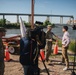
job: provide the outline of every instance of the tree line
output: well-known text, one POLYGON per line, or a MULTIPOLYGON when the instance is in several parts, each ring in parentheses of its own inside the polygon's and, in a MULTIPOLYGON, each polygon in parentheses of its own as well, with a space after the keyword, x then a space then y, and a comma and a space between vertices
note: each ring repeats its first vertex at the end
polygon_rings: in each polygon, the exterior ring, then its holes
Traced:
MULTIPOLYGON (((20 23, 9 23, 11 22, 5 19, 0 19, 0 27, 4 27, 9 29, 13 28, 18 29, 20 28, 20 23)), ((50 22, 51 21, 45 20, 41 26, 46 27, 48 25, 52 25, 54 28, 55 25, 50 22)), ((29 22, 24 21, 24 24, 26 27, 30 27, 31 26, 29 22)))

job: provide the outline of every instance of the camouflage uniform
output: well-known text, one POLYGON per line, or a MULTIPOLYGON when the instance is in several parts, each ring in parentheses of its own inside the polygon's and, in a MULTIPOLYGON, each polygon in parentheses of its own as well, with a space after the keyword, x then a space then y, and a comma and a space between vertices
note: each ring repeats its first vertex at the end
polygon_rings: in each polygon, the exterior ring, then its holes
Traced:
POLYGON ((56 40, 52 37, 56 35, 52 32, 50 31, 49 31, 46 33, 46 42, 45 51, 46 61, 50 60, 49 59, 50 54, 51 56, 52 48, 52 41, 49 41, 49 39, 52 39, 54 41, 56 40))
MULTIPOLYGON (((4 49, 2 41, 2 38, 0 36, 0 75, 4 75, 4 70, 5 66, 4 61, 4 49)), ((4 29, 5 28, 0 28, 0 32, 5 32, 4 29)))
POLYGON ((46 44, 45 49, 46 57, 46 61, 48 61, 50 54, 51 56, 52 46, 52 42, 49 41, 50 38, 51 40, 53 36, 51 32, 52 31, 48 31, 46 34, 46 44))

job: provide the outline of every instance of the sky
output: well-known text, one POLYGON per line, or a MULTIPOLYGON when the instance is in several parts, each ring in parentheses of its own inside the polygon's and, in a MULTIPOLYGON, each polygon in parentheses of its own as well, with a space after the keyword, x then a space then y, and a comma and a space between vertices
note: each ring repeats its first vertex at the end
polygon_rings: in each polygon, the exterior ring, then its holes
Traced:
MULTIPOLYGON (((46 14, 61 15, 73 15, 75 20, 76 18, 76 0, 35 0, 35 8, 33 9, 35 9, 34 13, 37 14, 46 14)), ((31 12, 31 0, 0 0, 0 13, 21 13, 28 14, 26 13, 30 14, 31 12)), ((6 19, 12 22, 15 22, 16 20, 16 16, 5 16, 6 19)), ((59 23, 60 22, 60 18, 50 17, 50 21, 54 23, 54 22, 58 22, 59 23)), ((35 21, 38 20, 38 21, 42 21, 42 22, 46 20, 46 17, 35 17, 35 21)), ((26 21, 28 21, 28 16, 24 17, 26 16, 22 16, 22 19, 26 21)), ((63 22, 66 23, 69 19, 70 18, 63 18, 63 22)), ((3 17, 1 16, 0 16, 1 19, 3 17)))

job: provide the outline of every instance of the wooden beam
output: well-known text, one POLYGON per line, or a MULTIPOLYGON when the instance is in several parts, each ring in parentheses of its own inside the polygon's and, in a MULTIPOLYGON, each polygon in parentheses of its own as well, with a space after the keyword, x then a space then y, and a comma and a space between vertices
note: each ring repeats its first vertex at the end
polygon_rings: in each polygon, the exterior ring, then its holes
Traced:
POLYGON ((32 4, 31 9, 31 29, 35 28, 34 27, 34 0, 31 0, 31 6, 32 4))

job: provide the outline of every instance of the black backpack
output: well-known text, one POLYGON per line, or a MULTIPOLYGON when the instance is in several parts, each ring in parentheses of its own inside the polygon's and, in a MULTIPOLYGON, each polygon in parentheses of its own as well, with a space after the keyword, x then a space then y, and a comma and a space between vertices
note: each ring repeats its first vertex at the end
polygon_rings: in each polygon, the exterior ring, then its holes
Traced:
POLYGON ((25 46, 24 47, 20 54, 20 63, 23 65, 30 65, 30 45, 31 45, 29 40, 27 39, 28 40, 24 41, 22 38, 23 43, 24 42, 24 46, 25 44, 26 41, 28 41, 27 46, 27 48, 25 48, 25 46))

